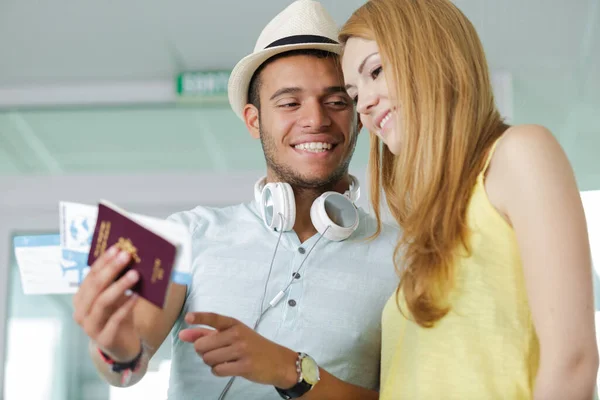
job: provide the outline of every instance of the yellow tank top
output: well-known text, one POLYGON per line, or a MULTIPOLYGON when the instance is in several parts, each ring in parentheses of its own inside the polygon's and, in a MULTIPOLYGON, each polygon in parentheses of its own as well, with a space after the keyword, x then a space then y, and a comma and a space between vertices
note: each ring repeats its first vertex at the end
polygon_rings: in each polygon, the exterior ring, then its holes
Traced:
MULTIPOLYGON (((403 316, 397 308, 395 293, 388 301, 383 311, 382 322, 382 343, 381 400, 458 400, 531 399, 539 360, 539 345, 530 312, 519 251, 514 231, 489 201, 484 186, 484 177, 496 144, 490 151, 483 171, 479 174, 467 211, 468 224, 472 233, 470 238, 471 256, 456 260, 456 288, 451 298, 452 310, 432 328, 423 328, 403 316)), ((407 309, 400 294, 402 308, 406 314, 407 309)))

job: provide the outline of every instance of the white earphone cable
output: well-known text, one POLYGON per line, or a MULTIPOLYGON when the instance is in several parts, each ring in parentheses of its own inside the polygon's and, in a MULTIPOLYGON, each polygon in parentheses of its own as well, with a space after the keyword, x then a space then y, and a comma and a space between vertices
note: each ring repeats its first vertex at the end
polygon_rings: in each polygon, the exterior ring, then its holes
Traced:
MULTIPOLYGON (((264 309, 264 302, 273 266, 275 257, 277 253, 278 247, 280 243, 283 232, 283 227, 284 221, 283 214, 279 213, 281 224, 280 230, 277 243, 273 254, 268 273, 264 288, 259 315, 254 325, 253 330, 256 330, 262 318, 271 307, 271 305, 266 309, 264 309)), ((233 383, 236 377, 232 376, 224 388, 218 399, 223 400, 233 383)))
MULTIPOLYGON (((286 291, 292 284, 298 275, 302 267, 314 248, 324 235, 330 226, 328 226, 311 247, 298 268, 292 275, 292 278, 286 287, 277 294, 269 304, 267 308, 263 310, 264 306, 264 299, 266 295, 266 292, 274 261, 277 250, 281 237, 283 231, 281 230, 279 237, 271 263, 269 271, 261 304, 261 310, 253 328, 255 331, 263 317, 270 309, 275 307, 284 296, 286 291)), ((218 400, 223 400, 226 394, 229 390, 233 382, 236 377, 234 375, 228 382, 218 400)), ((280 215, 283 222, 283 217, 280 215)))

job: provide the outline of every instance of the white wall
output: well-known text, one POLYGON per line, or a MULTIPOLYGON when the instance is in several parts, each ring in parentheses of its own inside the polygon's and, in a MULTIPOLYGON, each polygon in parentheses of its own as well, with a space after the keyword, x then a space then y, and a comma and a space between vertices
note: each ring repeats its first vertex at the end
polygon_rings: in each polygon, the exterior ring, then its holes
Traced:
POLYGON ((585 211, 592 256, 592 261, 594 264, 595 271, 600 275, 600 190, 582 192, 582 199, 585 211))

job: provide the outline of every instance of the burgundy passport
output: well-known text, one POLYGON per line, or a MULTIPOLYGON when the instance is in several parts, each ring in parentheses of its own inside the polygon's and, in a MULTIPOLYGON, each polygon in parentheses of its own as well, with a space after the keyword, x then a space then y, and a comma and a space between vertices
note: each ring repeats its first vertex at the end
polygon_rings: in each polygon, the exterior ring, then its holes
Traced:
POLYGON ((118 244, 121 249, 127 251, 131 256, 131 262, 117 279, 130 269, 136 269, 140 275, 140 279, 132 289, 143 298, 163 309, 165 301, 173 267, 175 262, 177 247, 172 243, 131 219, 124 212, 120 212, 100 202, 98 209, 98 214, 88 258, 88 265, 92 265, 97 258, 114 244, 118 244))

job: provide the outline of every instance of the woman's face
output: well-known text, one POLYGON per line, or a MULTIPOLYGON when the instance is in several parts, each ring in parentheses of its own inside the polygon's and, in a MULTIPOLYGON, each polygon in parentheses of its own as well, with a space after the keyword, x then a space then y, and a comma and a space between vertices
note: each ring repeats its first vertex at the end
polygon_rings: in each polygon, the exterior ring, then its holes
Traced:
POLYGON ((372 133, 378 135, 393 154, 399 155, 401 143, 400 127, 396 125, 398 121, 397 108, 388 89, 382 67, 382 61, 376 41, 353 37, 347 41, 342 61, 342 67, 347 90, 350 97, 355 101, 362 124, 372 133))

